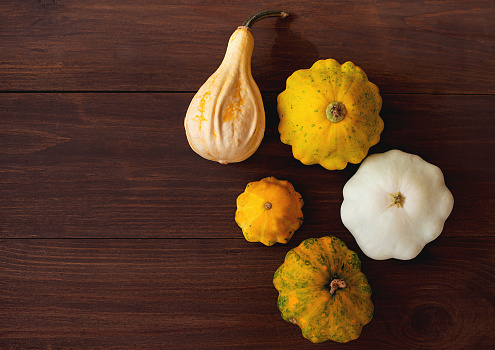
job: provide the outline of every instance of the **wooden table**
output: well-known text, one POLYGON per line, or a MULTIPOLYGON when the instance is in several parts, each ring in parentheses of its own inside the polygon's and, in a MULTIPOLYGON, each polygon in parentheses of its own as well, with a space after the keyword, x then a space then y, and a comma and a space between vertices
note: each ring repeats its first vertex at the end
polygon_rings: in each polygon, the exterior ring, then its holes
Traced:
POLYGON ((487 349, 495 347, 495 232, 494 212, 495 146, 495 5, 493 0, 431 1, 270 1, 259 4, 243 1, 135 1, 3 0, 0 7, 0 349, 313 349, 333 348, 360 349, 487 349), (301 164, 279 139, 276 97, 285 87, 285 79, 296 69, 307 68, 321 58, 334 58, 342 63, 348 60, 363 68, 382 93, 385 129, 380 142, 369 151, 376 154, 395 148, 418 155, 441 168, 456 203, 441 235, 411 261, 367 259, 340 220, 342 187, 360 165, 350 165, 338 172, 301 164), (282 320, 276 302, 278 293, 272 284, 273 274, 288 252, 307 238, 326 235, 336 235, 358 254, 373 291, 374 317, 358 339, 344 345, 330 341, 316 346, 303 338, 298 327, 282 320), (255 49, 252 65, 253 75, 263 94, 268 128, 259 150, 247 161, 224 166, 201 158, 189 148, 182 123, 191 97, 221 62, 229 36, 251 14, 272 7, 291 13, 285 20, 267 19, 254 25, 255 49), (246 241, 234 220, 236 199, 248 183, 267 176, 289 180, 304 197, 304 223, 288 244, 269 247, 246 241))

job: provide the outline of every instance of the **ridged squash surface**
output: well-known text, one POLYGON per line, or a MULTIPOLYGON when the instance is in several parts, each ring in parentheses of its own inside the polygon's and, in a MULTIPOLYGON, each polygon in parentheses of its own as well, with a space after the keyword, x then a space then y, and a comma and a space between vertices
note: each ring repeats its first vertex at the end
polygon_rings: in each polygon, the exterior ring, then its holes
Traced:
POLYGON ((280 120, 278 128, 282 142, 292 146, 292 152, 294 157, 306 165, 319 164, 325 168, 330 170, 346 168, 347 163, 360 163, 366 156, 370 147, 378 143, 384 127, 383 121, 379 115, 382 104, 382 100, 377 86, 369 81, 364 71, 350 61, 341 65, 334 59, 318 60, 310 69, 297 70, 287 79, 286 88, 278 97, 278 111, 280 120))
POLYGON ((356 253, 348 249, 340 239, 330 236, 318 238, 310 238, 305 240, 297 247, 289 251, 284 262, 275 272, 273 281, 274 285, 279 292, 278 305, 284 320, 298 325, 301 329, 304 337, 315 343, 331 340, 338 342, 347 342, 357 338, 360 334, 363 326, 367 324, 372 318, 374 308, 371 299, 371 289, 365 276, 361 271, 361 263, 356 253), (330 287, 337 281, 337 289, 330 287))

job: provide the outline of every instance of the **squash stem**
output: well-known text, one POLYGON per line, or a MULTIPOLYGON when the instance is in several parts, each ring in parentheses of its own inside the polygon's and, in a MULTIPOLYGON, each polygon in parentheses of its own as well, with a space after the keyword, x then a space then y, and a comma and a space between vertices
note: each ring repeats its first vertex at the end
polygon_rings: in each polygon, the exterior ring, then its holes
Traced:
POLYGON ((398 208, 403 208, 405 200, 405 197, 401 194, 400 190, 397 194, 389 194, 389 196, 391 203, 389 207, 389 208, 395 205, 398 208))
POLYGON ((338 289, 341 289, 346 288, 347 284, 344 280, 340 279, 333 279, 330 284, 330 294, 334 294, 338 289))
POLYGON ((273 10, 265 10, 267 11, 262 11, 255 14, 249 18, 244 22, 242 26, 251 29, 254 24, 255 23, 262 19, 269 17, 279 17, 284 18, 288 16, 289 14, 283 11, 273 10))
POLYGON ((342 121, 345 117, 347 113, 347 111, 345 105, 341 102, 332 102, 327 106, 326 111, 327 118, 331 121, 335 123, 342 121))

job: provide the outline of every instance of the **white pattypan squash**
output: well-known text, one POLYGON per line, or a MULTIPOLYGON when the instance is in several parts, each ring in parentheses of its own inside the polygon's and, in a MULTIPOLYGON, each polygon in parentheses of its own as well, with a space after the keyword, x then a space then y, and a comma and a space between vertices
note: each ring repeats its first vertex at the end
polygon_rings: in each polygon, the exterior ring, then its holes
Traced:
POLYGON ((392 258, 408 260, 417 256, 426 244, 437 238, 443 230, 444 224, 453 209, 454 198, 445 184, 443 174, 438 167, 425 161, 418 156, 397 150, 392 150, 384 153, 371 155, 364 160, 357 171, 344 186, 343 193, 344 198, 341 208, 342 222, 352 234, 362 251, 370 258, 380 260, 392 258))

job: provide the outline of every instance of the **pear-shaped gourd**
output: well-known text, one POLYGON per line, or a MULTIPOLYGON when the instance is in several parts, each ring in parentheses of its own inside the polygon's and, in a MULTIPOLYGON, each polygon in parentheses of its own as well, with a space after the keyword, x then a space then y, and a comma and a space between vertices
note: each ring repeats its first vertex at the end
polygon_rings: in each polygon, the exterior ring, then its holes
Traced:
POLYGON ((244 161, 257 150, 264 136, 265 124, 265 114, 261 94, 251 74, 251 60, 254 44, 251 28, 254 23, 263 18, 276 16, 285 17, 287 13, 280 11, 263 11, 252 16, 231 35, 224 59, 219 67, 200 88, 193 98, 187 111, 184 124, 187 138, 191 148, 203 158, 224 164, 244 161))

